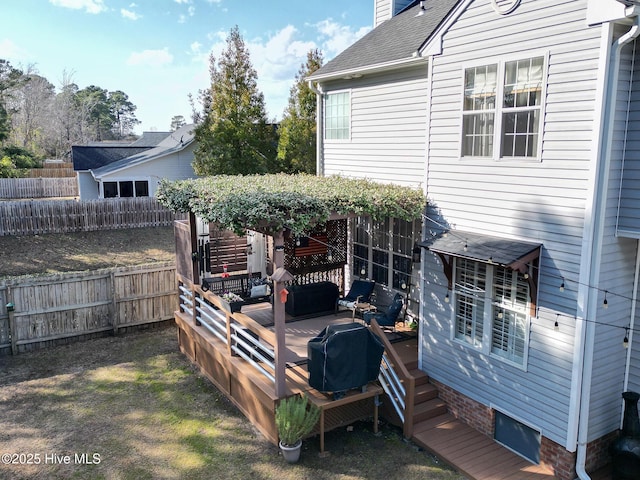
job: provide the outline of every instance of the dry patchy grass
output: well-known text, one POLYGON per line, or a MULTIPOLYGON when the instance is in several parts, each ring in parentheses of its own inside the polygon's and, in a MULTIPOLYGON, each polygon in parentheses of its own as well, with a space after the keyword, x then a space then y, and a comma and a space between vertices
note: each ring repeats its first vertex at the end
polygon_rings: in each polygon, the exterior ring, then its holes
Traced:
POLYGON ((0 236, 0 278, 21 275, 36 275, 63 272, 92 270, 117 266, 126 266, 175 260, 175 245, 173 227, 156 227, 150 228, 111 230, 62 234, 53 234, 26 236, 0 236))
POLYGON ((327 456, 319 456, 319 438, 306 439, 300 463, 290 466, 281 457, 276 447, 268 443, 210 382, 202 377, 178 350, 173 326, 119 337, 110 337, 4 358, 0 364, 0 454, 38 454, 39 464, 29 465, 0 464, 0 479, 275 479, 279 480, 322 479, 361 480, 380 479, 458 480, 464 478, 438 463, 428 454, 403 441, 395 428, 382 424, 380 435, 373 434, 370 422, 356 423, 352 431, 342 429, 326 433, 327 456), (70 456, 71 465, 53 464, 53 454, 70 456), (87 454, 84 462, 76 463, 76 455, 87 454))

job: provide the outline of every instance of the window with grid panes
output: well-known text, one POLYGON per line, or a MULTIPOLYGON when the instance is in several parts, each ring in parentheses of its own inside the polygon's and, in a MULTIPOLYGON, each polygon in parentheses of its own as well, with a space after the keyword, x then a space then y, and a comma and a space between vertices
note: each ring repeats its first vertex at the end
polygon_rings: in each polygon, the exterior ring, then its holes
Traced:
POLYGON ((340 92, 325 95, 324 110, 324 138, 328 140, 345 140, 350 138, 350 92, 340 92))
POLYGON ((464 73, 463 127, 462 138, 462 157, 493 157, 497 154, 501 158, 534 158, 538 157, 542 101, 544 57, 530 58, 467 68, 464 73), (494 148, 495 143, 500 146, 497 153, 494 148))
POLYGON ((353 229, 353 251, 352 262, 354 275, 370 278, 380 284, 390 286, 395 289, 401 289, 410 285, 413 266, 412 257, 412 250, 415 242, 420 232, 420 223, 394 219, 388 219, 374 223, 369 217, 359 217, 354 220, 353 229))
POLYGON ((516 271, 491 264, 460 258, 455 258, 454 311, 454 338, 460 341, 473 346, 490 355, 499 357, 519 366, 524 366, 526 362, 526 349, 528 341, 528 330, 530 299, 529 285, 524 275, 516 271))

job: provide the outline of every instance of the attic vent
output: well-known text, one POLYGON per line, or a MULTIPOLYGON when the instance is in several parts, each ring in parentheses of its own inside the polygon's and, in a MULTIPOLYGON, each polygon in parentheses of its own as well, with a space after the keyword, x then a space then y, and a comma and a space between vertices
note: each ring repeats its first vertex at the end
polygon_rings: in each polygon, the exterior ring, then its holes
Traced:
POLYGON ((492 0, 492 4, 493 8, 498 14, 505 15, 510 13, 515 10, 518 6, 521 0, 492 0))

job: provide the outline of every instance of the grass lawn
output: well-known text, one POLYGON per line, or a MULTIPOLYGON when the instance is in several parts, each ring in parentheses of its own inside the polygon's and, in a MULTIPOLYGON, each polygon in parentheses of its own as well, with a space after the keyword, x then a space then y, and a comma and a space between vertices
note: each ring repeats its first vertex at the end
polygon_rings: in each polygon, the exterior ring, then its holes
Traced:
POLYGON ((320 457, 318 437, 305 440, 300 463, 291 466, 282 459, 277 447, 267 442, 206 378, 202 377, 178 350, 174 326, 114 337, 103 338, 0 359, 0 479, 269 479, 286 480, 313 479, 458 480, 464 478, 403 439, 396 428, 383 424, 378 435, 373 434, 371 422, 361 422, 326 434, 327 455, 320 457))

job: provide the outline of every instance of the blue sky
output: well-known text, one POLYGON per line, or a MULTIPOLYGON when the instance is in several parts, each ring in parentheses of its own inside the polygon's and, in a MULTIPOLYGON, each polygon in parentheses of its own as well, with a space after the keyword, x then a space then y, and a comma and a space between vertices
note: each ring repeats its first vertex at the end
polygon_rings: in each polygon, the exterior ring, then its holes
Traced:
POLYGON ((9 60, 13 66, 26 70, 31 67, 59 88, 65 75, 81 88, 96 85, 109 91, 123 90, 137 107, 136 116, 142 122, 135 131, 152 130, 167 131, 173 115, 182 115, 190 123, 191 113, 188 97, 209 85, 209 54, 218 55, 226 46, 226 38, 232 26, 238 26, 251 55, 251 61, 258 74, 258 86, 265 96, 268 118, 277 120, 281 118, 296 73, 311 48, 318 48, 324 53, 325 63, 370 30, 372 25, 374 0, 263 0, 127 0, 8 0, 0 4, 0 16, 3 26, 0 30, 0 58, 9 60))

